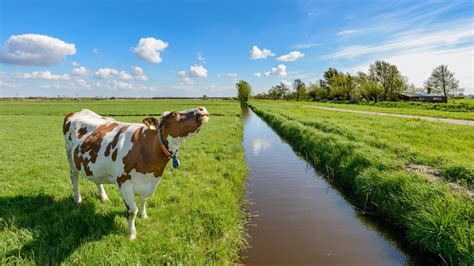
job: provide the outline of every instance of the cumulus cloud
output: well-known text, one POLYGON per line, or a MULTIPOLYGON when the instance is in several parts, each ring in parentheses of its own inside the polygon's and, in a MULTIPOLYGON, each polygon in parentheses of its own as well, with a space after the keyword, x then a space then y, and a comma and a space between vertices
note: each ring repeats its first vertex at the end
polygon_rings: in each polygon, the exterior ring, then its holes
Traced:
POLYGON ((192 79, 190 78, 186 72, 186 71, 182 70, 184 71, 179 71, 177 74, 177 75, 181 81, 181 85, 193 85, 194 83, 192 79))
POLYGON ((123 80, 128 80, 126 81, 134 80, 134 77, 128 73, 124 71, 120 71, 119 74, 119 78, 123 80))
POLYGON ((289 62, 294 61, 298 59, 303 57, 304 55, 305 54, 298 51, 293 51, 285 55, 283 55, 277 58, 277 60, 285 62, 289 62))
POLYGON ((114 80, 108 82, 109 86, 115 89, 133 89, 133 84, 126 82, 114 80))
POLYGON ((0 62, 5 64, 20 65, 25 65, 44 66, 58 64, 68 55, 74 55, 76 51, 75 45, 71 43, 67 43, 59 39, 44 35, 34 34, 25 34, 21 35, 11 35, 0 52, 0 62))
POLYGON ((35 79, 54 80, 70 80, 71 78, 69 74, 54 74, 49 71, 33 71, 35 72, 27 73, 16 73, 15 76, 16 78, 25 79, 35 79))
POLYGON ((253 76, 257 77, 261 77, 262 75, 262 74, 258 72, 253 74, 255 75, 253 76))
POLYGON ((85 67, 81 66, 80 67, 74 68, 71 73, 71 75, 76 76, 84 76, 88 74, 88 70, 85 67))
POLYGON ((239 75, 236 73, 227 73, 227 77, 231 78, 235 78, 239 75))
POLYGON ((119 71, 115 69, 107 68, 99 68, 94 74, 95 77, 101 79, 107 79, 112 77, 116 75, 119 75, 119 71))
POLYGON ((76 67, 80 66, 80 64, 78 62, 74 61, 72 61, 71 64, 76 67))
POLYGON ((147 81, 148 79, 148 78, 145 74, 143 69, 139 67, 132 67, 132 71, 131 74, 136 80, 147 81))
POLYGON ((204 66, 200 65, 194 65, 190 67, 190 75, 193 76, 203 78, 208 76, 208 71, 204 66))
POLYGON ((274 56, 276 55, 269 50, 267 49, 260 50, 255 44, 250 51, 249 54, 249 58, 253 60, 260 59, 264 59, 268 57, 269 56, 274 56))
POLYGON ((277 68, 272 67, 271 71, 265 73, 266 76, 286 76, 287 74, 286 70, 286 66, 282 64, 281 64, 277 66, 277 68))
POLYGON ((152 37, 147 37, 149 38, 141 38, 138 43, 137 46, 132 49, 133 53, 134 53, 139 57, 151 63, 159 63, 162 61, 161 54, 160 54, 164 49, 168 47, 168 43, 158 39, 156 39, 152 37))

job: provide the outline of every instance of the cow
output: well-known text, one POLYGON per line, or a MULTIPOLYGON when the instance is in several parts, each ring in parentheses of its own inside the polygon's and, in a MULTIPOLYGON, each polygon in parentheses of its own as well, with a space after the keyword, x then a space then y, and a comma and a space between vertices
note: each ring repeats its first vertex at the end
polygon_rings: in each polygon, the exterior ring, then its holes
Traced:
POLYGON ((143 219, 148 217, 146 210, 146 201, 154 192, 162 176, 168 162, 173 159, 173 166, 177 167, 179 163, 177 156, 178 149, 187 139, 196 134, 209 119, 209 114, 205 107, 199 107, 194 109, 177 112, 164 112, 159 119, 148 117, 143 119, 143 123, 128 123, 120 122, 108 117, 101 116, 87 109, 67 114, 64 119, 63 128, 66 153, 70 168, 70 176, 72 183, 75 203, 78 204, 82 201, 78 186, 79 173, 96 184, 102 201, 107 201, 108 197, 103 184, 116 184, 120 191, 128 211, 128 235, 133 241, 136 237, 135 219, 138 213, 138 209, 134 199, 135 194, 140 197, 140 215, 143 219))

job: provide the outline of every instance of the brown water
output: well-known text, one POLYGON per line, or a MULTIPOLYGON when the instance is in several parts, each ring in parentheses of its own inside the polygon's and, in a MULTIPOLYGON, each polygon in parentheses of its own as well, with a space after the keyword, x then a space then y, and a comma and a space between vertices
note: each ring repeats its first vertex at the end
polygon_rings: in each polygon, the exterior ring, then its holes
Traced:
POLYGON ((249 242, 250 248, 242 254, 244 264, 253 265, 400 265, 409 263, 424 264, 423 256, 412 256, 400 250, 397 243, 382 236, 379 226, 360 216, 339 192, 335 189, 310 166, 259 117, 247 108, 243 107, 245 153, 250 172, 250 176, 247 186, 247 197, 251 203, 248 207, 250 212, 255 214, 247 230, 250 236, 249 242))

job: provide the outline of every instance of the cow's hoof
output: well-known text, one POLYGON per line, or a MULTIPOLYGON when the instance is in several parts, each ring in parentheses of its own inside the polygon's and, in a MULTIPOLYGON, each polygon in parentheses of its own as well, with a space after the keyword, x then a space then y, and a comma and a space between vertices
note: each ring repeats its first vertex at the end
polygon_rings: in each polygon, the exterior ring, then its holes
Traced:
POLYGON ((136 230, 131 230, 133 231, 129 232, 129 236, 130 240, 135 240, 136 238, 136 230))
POLYGON ((75 196, 74 199, 75 204, 78 205, 82 202, 82 198, 79 194, 78 196, 75 196))
POLYGON ((141 218, 146 219, 147 219, 150 217, 146 214, 148 213, 144 213, 140 214, 141 218))
POLYGON ((108 196, 107 195, 105 196, 101 196, 101 201, 104 202, 108 202, 109 200, 108 196))

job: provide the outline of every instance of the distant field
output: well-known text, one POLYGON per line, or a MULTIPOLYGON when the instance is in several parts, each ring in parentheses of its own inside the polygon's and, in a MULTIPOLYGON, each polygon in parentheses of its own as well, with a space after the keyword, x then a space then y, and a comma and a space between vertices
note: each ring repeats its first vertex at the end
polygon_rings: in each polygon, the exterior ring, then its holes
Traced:
POLYGON ((350 196, 359 207, 367 211, 376 213, 405 229, 409 241, 439 255, 450 264, 464 263, 469 264, 474 262, 474 228, 471 223, 474 212, 474 199, 471 194, 474 178, 474 127, 404 118, 386 117, 323 110, 305 107, 300 104, 270 101, 253 101, 249 104, 260 115, 278 132, 350 196), (458 183, 456 186, 445 181, 458 183))
POLYGON ((436 103, 403 102, 380 102, 376 104, 372 103, 368 104, 364 102, 357 104, 322 102, 309 102, 305 101, 299 102, 290 102, 305 105, 313 105, 346 109, 359 110, 377 112, 403 114, 434 117, 443 118, 447 118, 469 120, 474 120, 474 101, 470 99, 463 99, 459 100, 455 99, 455 103, 453 104, 451 99, 448 104, 436 103))
POLYGON ((238 252, 244 244, 244 215, 241 210, 243 200, 244 180, 247 173, 242 144, 242 128, 239 103, 233 101, 211 100, 113 100, 107 101, 41 101, 1 101, 0 109, 0 264, 10 263, 15 264, 130 264, 231 264, 238 259, 238 252), (210 113, 210 122, 180 149, 181 167, 175 171, 169 166, 148 205, 149 220, 137 219, 137 241, 129 241, 127 234, 126 209, 117 188, 112 185, 105 185, 111 201, 103 204, 99 199, 95 185, 84 178, 80 180, 80 189, 84 200, 78 208, 74 205, 67 161, 65 155, 62 128, 63 116, 68 112, 88 108, 99 113, 111 116, 120 121, 141 122, 145 114, 159 114, 164 111, 187 109, 205 105, 210 113))

